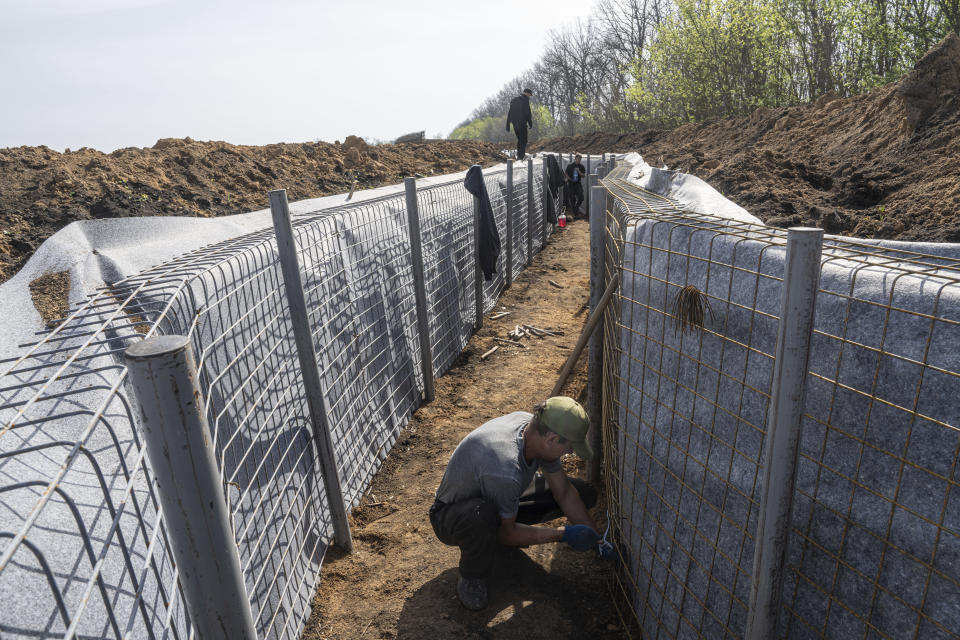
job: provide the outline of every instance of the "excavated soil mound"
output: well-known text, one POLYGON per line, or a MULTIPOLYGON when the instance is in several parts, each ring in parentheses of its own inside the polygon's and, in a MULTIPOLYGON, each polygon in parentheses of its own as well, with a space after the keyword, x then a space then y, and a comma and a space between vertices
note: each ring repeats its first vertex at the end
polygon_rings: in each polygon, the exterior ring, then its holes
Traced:
POLYGON ((797 225, 818 226, 834 234, 916 241, 960 242, 960 39, 953 33, 932 49, 901 81, 844 100, 828 93, 809 105, 786 108, 760 108, 747 117, 685 125, 672 130, 621 134, 600 133, 542 141, 533 148, 593 153, 639 151, 649 163, 697 175, 768 224, 784 227, 797 225))
POLYGON ((161 139, 151 148, 126 148, 107 154, 88 148, 60 153, 44 147, 0 148, 0 283, 10 278, 42 241, 69 223, 81 219, 156 215, 219 216, 261 209, 268 206, 267 191, 284 187, 291 201, 395 183, 407 176, 440 174, 464 170, 474 163, 486 166, 502 161, 503 155, 492 145, 474 141, 431 141, 427 143, 371 146, 353 135, 343 143, 313 143, 246 146, 186 139, 161 139))

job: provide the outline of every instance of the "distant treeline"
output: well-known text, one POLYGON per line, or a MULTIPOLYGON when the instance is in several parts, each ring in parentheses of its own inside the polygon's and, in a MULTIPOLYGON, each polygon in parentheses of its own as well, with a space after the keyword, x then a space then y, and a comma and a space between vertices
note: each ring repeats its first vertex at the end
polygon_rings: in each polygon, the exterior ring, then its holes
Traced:
POLYGON ((535 91, 533 139, 595 131, 630 131, 649 127, 668 128, 687 122, 746 114, 757 108, 803 104, 831 91, 845 97, 896 80, 950 31, 960 32, 960 0, 599 0, 589 19, 550 33, 542 58, 479 106, 449 137, 457 139, 481 139, 496 142, 514 139, 504 128, 509 100, 527 86, 535 91))

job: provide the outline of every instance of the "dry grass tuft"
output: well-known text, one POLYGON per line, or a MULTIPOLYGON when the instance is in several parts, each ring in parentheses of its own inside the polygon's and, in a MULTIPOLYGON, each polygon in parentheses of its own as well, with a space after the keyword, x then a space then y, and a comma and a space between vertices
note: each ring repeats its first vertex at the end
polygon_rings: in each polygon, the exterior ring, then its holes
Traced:
POLYGON ((706 295, 693 285, 686 285, 677 293, 672 306, 671 312, 676 333, 700 330, 704 328, 705 311, 709 315, 711 323, 715 321, 714 313, 706 295))

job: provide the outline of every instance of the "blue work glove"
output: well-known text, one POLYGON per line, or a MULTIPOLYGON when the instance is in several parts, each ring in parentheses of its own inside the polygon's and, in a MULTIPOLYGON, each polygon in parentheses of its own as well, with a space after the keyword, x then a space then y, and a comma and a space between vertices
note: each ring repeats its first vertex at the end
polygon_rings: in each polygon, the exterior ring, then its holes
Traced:
POLYGON ((566 525, 561 541, 566 543, 575 550, 581 552, 596 548, 600 540, 600 535, 590 527, 586 525, 566 525))

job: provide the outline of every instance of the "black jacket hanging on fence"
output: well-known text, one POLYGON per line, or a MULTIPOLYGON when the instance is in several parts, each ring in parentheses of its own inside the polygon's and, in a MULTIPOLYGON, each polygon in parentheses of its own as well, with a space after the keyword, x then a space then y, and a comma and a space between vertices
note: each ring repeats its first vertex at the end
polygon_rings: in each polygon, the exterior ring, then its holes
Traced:
POLYGON ((481 169, 480 165, 473 165, 468 171, 464 180, 464 187, 479 200, 479 234, 477 240, 480 264, 485 280, 492 280, 493 275, 496 271, 496 265, 501 249, 501 243, 481 169))
MULTIPOLYGON (((546 155, 547 160, 548 180, 549 193, 544 194, 545 201, 544 208, 547 222, 553 224, 557 224, 557 212, 555 209, 555 196, 563 188, 565 183, 562 171, 557 160, 557 156, 553 154, 546 155)), ((561 202, 566 200, 562 197, 561 202)))

